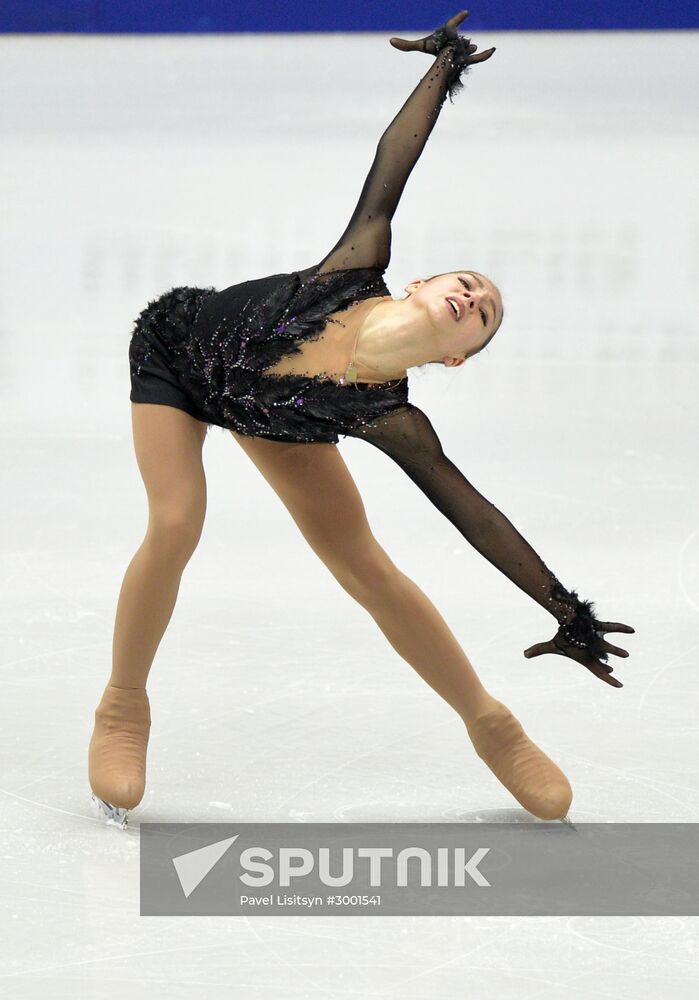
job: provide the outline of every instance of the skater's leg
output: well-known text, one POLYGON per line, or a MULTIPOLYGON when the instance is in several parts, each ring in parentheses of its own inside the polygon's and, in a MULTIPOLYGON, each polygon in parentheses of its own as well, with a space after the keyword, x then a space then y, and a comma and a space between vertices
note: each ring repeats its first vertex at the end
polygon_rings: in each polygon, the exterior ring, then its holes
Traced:
POLYGON ((467 656, 436 607, 415 583, 399 570, 376 540, 368 523, 362 498, 337 447, 332 444, 287 444, 232 434, 278 494, 309 544, 346 591, 369 612, 392 646, 420 675, 467 722, 485 713, 496 702, 485 689, 467 656))
POLYGON ((173 611, 183 570, 201 535, 206 505, 206 488, 201 454, 207 426, 176 407, 132 402, 132 424, 136 457, 147 493, 149 512, 146 537, 130 562, 122 584, 115 619, 111 676, 95 712, 95 724, 88 751, 88 778, 100 811, 122 825, 126 823, 126 811, 139 803, 145 790, 146 755, 150 729, 150 704, 145 688, 150 666, 173 611))
POLYGON ((332 444, 289 445, 234 435, 283 501, 303 535, 344 589, 368 611, 393 647, 462 717, 478 755, 524 807, 541 819, 561 819, 567 814, 573 791, 563 772, 531 741, 510 711, 484 689, 469 660, 436 608, 416 584, 396 567, 371 533, 360 496, 338 449, 332 444))
POLYGON ((172 406, 132 402, 132 427, 136 458, 148 498, 148 523, 144 540, 134 555, 125 573, 116 610, 113 639, 111 684, 125 688, 144 688, 156 651, 173 613, 183 571, 199 541, 206 513, 206 482, 201 453, 208 425, 172 406))

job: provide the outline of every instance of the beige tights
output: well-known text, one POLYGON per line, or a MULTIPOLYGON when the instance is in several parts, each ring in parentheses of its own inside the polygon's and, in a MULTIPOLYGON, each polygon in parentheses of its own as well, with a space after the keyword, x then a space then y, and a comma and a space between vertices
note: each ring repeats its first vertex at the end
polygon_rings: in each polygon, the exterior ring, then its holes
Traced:
POLYGON ((183 571, 194 548, 174 532, 164 529, 158 533, 149 533, 129 564, 120 591, 114 625, 112 673, 95 713, 95 724, 88 751, 88 774, 90 785, 95 795, 118 808, 131 809, 141 801, 145 789, 147 748, 151 723, 149 699, 144 687, 156 652, 173 612, 183 571))
POLYGON ((110 684, 123 688, 144 688, 158 647, 172 616, 179 590, 182 575, 193 549, 164 532, 147 535, 128 566, 122 583, 116 611, 112 647, 112 667, 110 684))
MULTIPOLYGON (((567 812, 573 795, 565 775, 529 738, 509 710, 486 691, 464 651, 431 601, 410 578, 396 569, 380 580, 352 588, 352 596, 368 611, 392 646, 461 717, 477 752, 491 770, 525 808, 541 819, 563 818, 567 812)), ((192 552, 175 543, 147 536, 126 571, 118 602, 114 629, 112 674, 96 713, 96 725, 90 747, 90 779, 94 792, 117 806, 132 808, 142 797, 145 780, 145 757, 150 721, 145 684, 157 649, 173 612, 183 571, 192 552)))
POLYGON ((464 722, 476 752, 523 807, 541 819, 561 819, 566 816, 572 799, 572 789, 565 775, 529 738, 508 708, 485 690, 468 658, 434 605, 411 579, 394 567, 382 578, 380 586, 370 585, 356 591, 354 596, 370 613, 392 646, 420 675, 428 684, 458 712, 464 722))

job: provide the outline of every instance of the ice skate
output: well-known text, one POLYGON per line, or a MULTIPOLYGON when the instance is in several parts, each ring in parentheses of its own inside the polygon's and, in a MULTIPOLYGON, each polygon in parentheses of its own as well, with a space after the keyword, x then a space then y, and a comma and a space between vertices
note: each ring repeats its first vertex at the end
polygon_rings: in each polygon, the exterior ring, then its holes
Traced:
POLYGON ((121 688, 108 684, 95 711, 95 726, 88 750, 88 764, 89 782, 93 793, 92 802, 99 814, 109 822, 124 828, 128 821, 127 811, 138 805, 144 795, 147 746, 151 722, 149 701, 145 689, 121 688))
POLYGON ((567 816, 573 795, 568 779, 553 761, 529 739, 519 722, 504 704, 496 702, 494 707, 467 727, 468 731, 476 752, 500 781, 526 810, 543 820, 562 820, 572 826, 567 816))
POLYGON ((96 815, 110 825, 114 825, 122 829, 126 828, 128 824, 128 810, 126 809, 113 806, 108 802, 100 798, 93 792, 91 795, 91 802, 96 815))

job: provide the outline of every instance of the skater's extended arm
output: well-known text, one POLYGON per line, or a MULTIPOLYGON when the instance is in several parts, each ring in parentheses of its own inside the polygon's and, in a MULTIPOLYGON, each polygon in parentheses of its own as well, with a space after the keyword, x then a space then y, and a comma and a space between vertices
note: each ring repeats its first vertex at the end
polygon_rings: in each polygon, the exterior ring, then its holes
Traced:
MULTIPOLYGON (((407 180, 425 145, 438 117, 447 94, 451 97, 462 88, 461 77, 471 63, 484 61, 494 50, 474 55, 476 47, 455 31, 455 24, 466 16, 463 11, 423 41, 431 43, 420 50, 437 55, 431 66, 379 140, 374 160, 347 228, 331 251, 316 268, 320 273, 351 268, 375 267, 386 268, 390 259, 391 237, 391 222, 407 180)), ((395 47, 404 48, 418 43, 404 43, 395 47)))
POLYGON ((530 656, 545 652, 557 652, 578 660, 597 676, 614 686, 622 685, 608 675, 612 669, 602 661, 608 660, 608 651, 624 657, 627 652, 606 642, 601 633, 605 631, 634 631, 632 627, 596 621, 592 602, 581 601, 575 591, 568 592, 502 512, 476 490, 444 453, 439 439, 427 415, 410 403, 350 432, 351 436, 366 440, 392 458, 445 516, 453 523, 470 544, 521 589, 552 614, 560 626, 554 640, 531 647, 524 655, 530 656))

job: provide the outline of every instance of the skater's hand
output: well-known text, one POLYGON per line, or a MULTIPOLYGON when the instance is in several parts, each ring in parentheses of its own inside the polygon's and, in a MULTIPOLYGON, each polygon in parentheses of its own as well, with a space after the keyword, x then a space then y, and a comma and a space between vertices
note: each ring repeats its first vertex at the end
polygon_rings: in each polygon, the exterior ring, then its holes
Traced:
MULTIPOLYGON (((612 666, 596 658, 588 651, 572 644, 566 640, 563 634, 563 626, 561 626, 555 636, 547 642, 535 644, 524 651, 524 657, 530 658, 547 653, 552 653, 574 659, 600 679, 614 687, 623 687, 622 683, 609 675, 613 672, 612 666)), ((598 633, 615 632, 633 633, 636 631, 630 626, 619 623, 601 622, 595 621, 595 629, 598 633)), ((628 651, 602 640, 605 651, 621 657, 628 657, 628 651)))
MULTIPOLYGON (((391 45, 402 51, 419 51, 434 55, 438 54, 440 43, 444 44, 442 30, 446 34, 446 38, 450 41, 460 37, 456 26, 469 16, 469 11, 460 11, 433 33, 420 39, 411 41, 393 36, 390 40, 391 45)), ((495 46, 474 56, 478 46, 470 42, 469 47, 469 64, 482 62, 490 58, 495 50, 495 46)))

